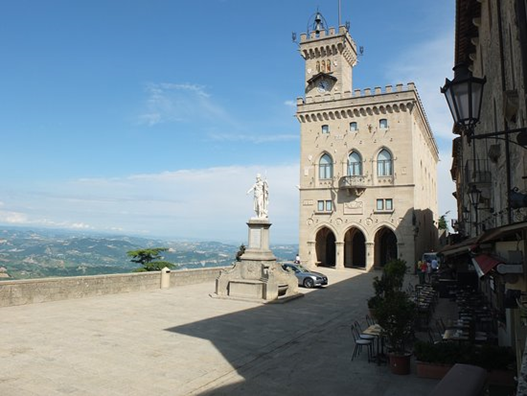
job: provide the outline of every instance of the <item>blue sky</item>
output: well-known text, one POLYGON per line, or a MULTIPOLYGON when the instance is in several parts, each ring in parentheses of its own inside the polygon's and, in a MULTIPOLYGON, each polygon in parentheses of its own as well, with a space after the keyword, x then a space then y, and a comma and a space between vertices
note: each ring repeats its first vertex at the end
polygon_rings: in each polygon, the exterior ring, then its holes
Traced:
MULTIPOLYGON (((0 45, 3 59, 0 76, 0 129, 1 143, 0 224, 65 228, 172 238, 194 238, 241 243, 247 239, 246 221, 252 216, 252 199, 246 193, 258 172, 266 176, 270 185, 271 243, 298 243, 298 189, 299 124, 294 117, 296 97, 303 96, 303 61, 291 39, 291 32, 304 33, 309 17, 319 8, 330 26, 337 26, 338 0, 268 0, 264 2, 233 0, 174 1, 166 0, 7 0, 0 2, 0 45)), ((449 175, 451 160, 452 121, 439 87, 453 75, 454 0, 387 0, 359 1, 342 0, 342 21, 349 21, 352 38, 366 50, 354 70, 354 89, 415 82, 440 149, 441 160, 438 169, 440 214, 456 210, 449 175)))

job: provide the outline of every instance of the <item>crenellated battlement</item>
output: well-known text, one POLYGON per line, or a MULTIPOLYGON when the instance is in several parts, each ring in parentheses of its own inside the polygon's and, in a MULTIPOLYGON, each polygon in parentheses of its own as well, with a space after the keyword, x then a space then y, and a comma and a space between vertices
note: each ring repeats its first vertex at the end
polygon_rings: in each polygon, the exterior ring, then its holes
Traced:
POLYGON ((333 36, 342 35, 348 33, 346 27, 344 26, 340 26, 340 27, 337 34, 337 29, 334 27, 330 27, 327 33, 325 30, 321 30, 318 34, 314 31, 310 32, 308 36, 308 33, 301 33, 300 36, 300 41, 301 43, 306 42, 310 40, 319 40, 326 37, 330 38, 333 36))
POLYGON ((415 83, 410 82, 405 85, 401 83, 394 85, 385 85, 384 90, 380 87, 357 89, 350 91, 346 91, 342 93, 329 93, 314 95, 307 95, 306 98, 297 98, 297 104, 305 104, 337 100, 342 99, 365 98, 380 95, 411 91, 416 91, 415 83))

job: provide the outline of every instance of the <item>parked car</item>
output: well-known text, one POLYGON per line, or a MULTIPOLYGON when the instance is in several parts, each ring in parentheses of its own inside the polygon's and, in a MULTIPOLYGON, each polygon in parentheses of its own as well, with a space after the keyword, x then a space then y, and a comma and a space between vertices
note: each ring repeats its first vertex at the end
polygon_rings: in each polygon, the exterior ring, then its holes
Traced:
POLYGON ((298 285, 303 287, 310 288, 318 286, 324 286, 328 284, 328 278, 323 274, 316 272, 310 271, 305 268, 299 264, 283 264, 282 267, 286 270, 293 271, 298 281, 298 285))

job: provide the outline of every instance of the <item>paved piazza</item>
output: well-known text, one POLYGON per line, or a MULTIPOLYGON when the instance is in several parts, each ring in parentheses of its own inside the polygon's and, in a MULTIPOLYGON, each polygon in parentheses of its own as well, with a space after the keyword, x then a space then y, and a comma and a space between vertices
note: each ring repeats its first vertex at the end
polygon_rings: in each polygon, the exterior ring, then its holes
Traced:
POLYGON ((365 300, 372 294, 371 281, 375 274, 352 269, 321 269, 329 276, 330 286, 323 289, 301 290, 305 297, 283 304, 262 305, 250 302, 214 299, 208 295, 214 291, 214 283, 208 283, 156 291, 105 296, 4 308, 0 308, 0 396, 65 395, 83 396, 184 395, 355 395, 407 395, 428 394, 438 381, 417 378, 414 371, 410 376, 398 376, 391 374, 388 367, 369 364, 365 353, 350 362, 353 345, 349 327, 352 320, 359 319, 363 324, 367 308, 365 300))

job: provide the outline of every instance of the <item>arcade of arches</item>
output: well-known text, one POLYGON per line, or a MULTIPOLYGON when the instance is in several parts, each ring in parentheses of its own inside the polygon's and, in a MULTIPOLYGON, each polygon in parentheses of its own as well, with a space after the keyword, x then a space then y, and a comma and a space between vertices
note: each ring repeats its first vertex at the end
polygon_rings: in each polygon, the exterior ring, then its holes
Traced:
POLYGON ((389 227, 382 227, 376 231, 373 242, 368 242, 363 232, 356 227, 352 227, 346 231, 342 241, 338 241, 333 231, 327 227, 322 227, 316 234, 314 243, 315 264, 321 266, 333 267, 338 266, 338 257, 343 254, 343 266, 349 268, 368 268, 368 256, 373 254, 372 267, 382 267, 392 259, 398 257, 397 238, 394 232, 389 227))

